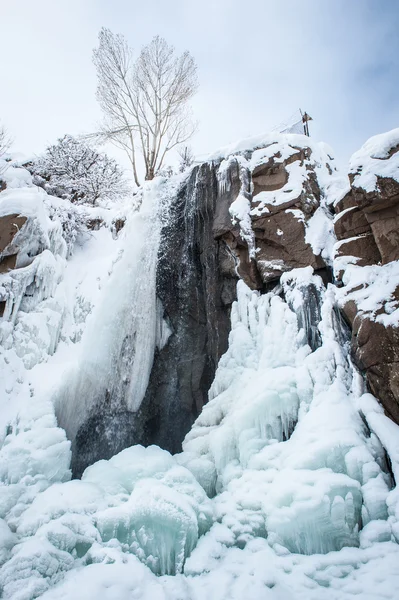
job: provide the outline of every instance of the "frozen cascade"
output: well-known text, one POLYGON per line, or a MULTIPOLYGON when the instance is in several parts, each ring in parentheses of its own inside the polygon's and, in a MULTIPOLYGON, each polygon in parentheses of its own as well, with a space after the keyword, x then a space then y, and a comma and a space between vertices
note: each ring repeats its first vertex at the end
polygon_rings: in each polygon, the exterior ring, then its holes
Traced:
POLYGON ((64 386, 57 392, 55 400, 56 412, 59 423, 73 442, 73 469, 78 475, 86 465, 101 457, 109 457, 128 445, 125 438, 134 439, 134 415, 138 410, 146 390, 151 370, 156 343, 165 343, 167 332, 162 322, 161 308, 156 297, 156 267, 162 217, 166 201, 163 195, 164 184, 161 180, 144 188, 141 211, 130 216, 123 232, 125 241, 124 250, 115 266, 100 303, 90 317, 82 339, 81 350, 72 369, 65 378, 64 386), (102 435, 92 435, 91 430, 99 429, 98 416, 102 421, 102 435))
POLYGON ((322 344, 321 337, 318 327, 321 319, 321 309, 322 291, 324 287, 322 280, 318 277, 311 277, 303 282, 297 282, 294 275, 287 273, 282 279, 284 286, 284 291, 286 300, 291 310, 296 313, 298 321, 298 327, 303 330, 306 342, 313 352, 322 344))
POLYGON ((245 544, 254 536, 267 536, 270 543, 304 554, 323 553, 359 544, 359 530, 370 521, 387 518, 386 499, 392 484, 381 444, 370 433, 356 409, 356 392, 353 387, 359 383, 334 330, 334 289, 331 285, 326 292, 320 278, 309 267, 292 271, 281 277, 288 305, 272 292, 262 296, 249 290, 242 281, 238 283, 238 301, 233 310, 229 349, 222 358, 210 394, 211 399, 186 438, 180 460, 215 498, 219 520, 233 530, 238 544, 245 544), (316 297, 321 317, 317 334, 320 338, 313 352, 308 343, 317 340, 309 328, 310 319, 304 321, 300 307, 305 290, 310 288, 316 297), (215 477, 210 481, 210 467, 215 477))
MULTIPOLYGON (((78 575, 88 599, 99 596, 110 585, 115 597, 128 597, 133 585, 137 597, 206 598, 212 588, 214 599, 241 598, 246 584, 250 600, 287 598, 294 582, 297 599, 319 600, 322 585, 328 599, 337 600, 334 589, 347 576, 349 589, 356 578, 357 565, 374 564, 382 555, 392 567, 397 555, 394 537, 397 533, 398 502, 379 437, 393 440, 385 417, 370 394, 363 394, 361 383, 338 342, 334 326, 335 287, 329 286, 326 291, 312 269, 297 269, 282 279, 286 299, 298 297, 308 285, 318 292, 321 319, 319 325, 321 344, 312 352, 297 315, 275 291, 261 295, 238 282, 238 301, 233 304, 229 348, 221 359, 210 394, 211 398, 186 438, 182 454, 173 456, 157 447, 133 446, 86 469, 81 480, 58 482, 30 497, 22 510, 4 511, 4 522, 0 521, 5 541, 3 564, 0 574, 3 598, 29 600, 43 595, 44 600, 72 599, 78 575)), ((387 444, 395 461, 399 452, 387 444)))
MULTIPOLYGON (((140 405, 156 346, 173 355, 177 336, 174 322, 162 320, 164 298, 156 299, 156 268, 165 257, 158 254, 160 223, 167 200, 162 182, 155 181, 145 189, 141 213, 129 215, 120 239, 118 259, 108 262, 109 278, 85 318, 76 346, 76 367, 63 374, 56 407, 75 438, 74 456, 85 458, 74 466, 77 473, 101 451, 110 460, 99 460, 84 470, 81 480, 70 480, 70 444, 57 424, 50 404, 36 392, 34 381, 65 356, 57 349, 32 382, 27 375, 26 364, 37 361, 38 352, 25 353, 22 334, 32 337, 27 325, 42 314, 28 311, 31 302, 46 314, 58 299, 42 282, 58 282, 58 269, 46 269, 46 249, 40 253, 46 277, 37 279, 41 293, 20 297, 27 312, 17 316, 12 348, 5 349, 0 368, 7 375, 6 394, 21 406, 17 419, 6 429, 0 450, 0 597, 11 600, 84 600, 120 598, 165 599, 260 600, 353 600, 395 600, 398 586, 399 496, 395 483, 399 478, 399 427, 387 418, 374 397, 364 392, 363 380, 351 365, 345 328, 337 311, 337 289, 322 282, 310 267, 285 272, 277 289, 262 295, 238 281, 236 302, 232 305, 229 344, 218 365, 207 403, 184 442, 183 452, 175 456, 155 446, 131 446, 116 454, 121 437, 126 446, 124 426, 135 434, 129 415, 140 415, 146 400, 140 405), (132 369, 142 378, 133 382, 132 369), (20 347, 22 356, 11 357, 20 347), (104 418, 102 431, 97 417, 104 418)), ((196 284, 184 291, 190 320, 195 316, 211 328, 220 318, 208 297, 204 319, 194 298, 212 289, 211 260, 204 261, 204 247, 198 244, 208 212, 212 215, 214 173, 204 164, 190 181, 190 203, 184 204, 184 219, 171 223, 171 229, 183 225, 184 243, 175 244, 181 286, 191 277, 196 284), (197 285, 197 276, 209 282, 208 289, 197 285), (180 248, 191 260, 181 261, 180 248)), ((49 320, 48 348, 54 352, 60 324, 49 320)), ((65 265, 62 243, 57 253, 60 268, 65 265)), ((187 320, 194 339, 200 330, 187 320)), ((215 246, 208 247, 215 262, 215 246)), ((201 357, 211 345, 201 346, 201 357)), ((234 184, 226 179, 221 188, 234 184)), ((53 311, 62 315, 62 305, 53 311)), ((204 229, 212 239, 211 227, 204 229)))
MULTIPOLYGON (((87 598, 100 597, 104 588, 116 597, 163 598, 209 597, 238 600, 248 586, 247 598, 279 600, 290 597, 293 584, 297 600, 319 600, 321 585, 325 597, 336 600, 334 585, 354 585, 359 564, 375 569, 382 555, 391 569, 397 557, 397 544, 390 540, 397 530, 397 496, 385 460, 385 451, 377 435, 391 439, 386 417, 374 406, 372 396, 363 393, 361 383, 338 342, 334 327, 335 287, 324 288, 312 269, 297 269, 282 279, 286 297, 302 293, 308 284, 318 291, 321 320, 319 326, 321 344, 312 352, 296 314, 275 291, 264 295, 249 290, 241 280, 238 284, 238 301, 233 304, 229 348, 221 359, 210 394, 210 399, 185 440, 183 453, 174 457, 157 447, 134 446, 87 468, 80 480, 58 482, 31 497, 21 511, 4 512, 5 522, 0 521, 5 540, 3 564, 0 574, 3 598, 15 600, 32 600, 37 597, 72 600, 78 580, 87 598)), ((389 455, 396 457, 393 446, 389 455)))

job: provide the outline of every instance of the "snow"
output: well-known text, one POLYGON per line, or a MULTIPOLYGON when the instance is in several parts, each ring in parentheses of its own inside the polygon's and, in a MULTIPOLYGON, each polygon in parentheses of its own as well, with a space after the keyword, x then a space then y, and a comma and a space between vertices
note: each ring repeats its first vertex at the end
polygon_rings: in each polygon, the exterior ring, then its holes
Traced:
POLYGON ((252 228, 252 223, 250 215, 250 203, 249 199, 240 193, 230 207, 229 211, 232 218, 232 222, 234 225, 238 219, 242 237, 248 244, 250 258, 255 258, 255 252, 254 248, 255 238, 252 228))
POLYGON ((249 192, 249 183, 250 179, 249 162, 241 155, 232 156, 227 160, 222 161, 217 172, 219 192, 223 194, 226 190, 230 190, 231 183, 228 176, 231 165, 236 162, 239 172, 240 184, 240 190, 238 196, 231 204, 229 210, 231 216, 232 224, 239 223, 242 238, 247 242, 250 258, 255 258, 255 237, 252 228, 252 223, 250 214, 251 208, 251 198, 249 192))
POLYGON ((332 264, 334 241, 334 231, 333 222, 331 218, 324 209, 320 205, 306 223, 305 240, 312 248, 314 255, 321 255, 325 262, 330 265, 332 264))
POLYGON ((211 154, 207 159, 209 161, 216 161, 221 159, 225 159, 232 155, 243 153, 247 151, 255 151, 264 148, 273 144, 283 144, 285 143, 294 147, 312 147, 318 145, 310 138, 304 135, 298 134, 287 134, 276 132, 268 133, 263 134, 246 138, 222 148, 211 154))
MULTIPOLYGON (((17 189, 27 187, 33 187, 32 178, 28 170, 19 166, 13 161, 8 163, 6 162, 3 170, 2 166, 0 165, 1 178, 6 184, 8 189, 17 189)), ((0 159, 1 162, 5 162, 0 159)))
POLYGON ((175 457, 156 447, 130 447, 107 461, 101 461, 88 468, 80 481, 56 483, 33 498, 29 506, 13 518, 11 532, 3 525, 8 546, 4 549, 6 561, 0 573, 4 598, 30 599, 39 596, 47 600, 97 597, 108 598, 130 597, 170 599, 193 598, 229 599, 258 598, 308 600, 351 600, 355 595, 369 600, 394 599, 399 578, 397 574, 398 546, 393 540, 398 528, 398 497, 385 462, 385 449, 390 453, 394 472, 399 466, 398 427, 389 420, 371 394, 365 394, 357 374, 352 368, 332 317, 336 291, 331 285, 325 292, 321 281, 308 267, 285 274, 282 281, 290 306, 272 292, 264 295, 249 290, 242 281, 238 283, 238 300, 233 306, 229 349, 221 360, 211 392, 211 398, 186 439, 183 453, 175 457), (319 292, 322 344, 312 353, 296 317, 302 290, 313 284, 319 292), (15 547, 13 535, 20 541, 15 547))
MULTIPOLYGON (((397 326, 399 323, 399 308, 395 296, 395 292, 399 285, 399 265, 398 261, 393 261, 384 265, 373 265, 361 267, 354 264, 347 264, 343 277, 343 281, 344 287, 338 290, 337 294, 340 306, 351 300, 356 303, 358 311, 366 315, 372 320, 387 326, 397 326)), ((337 261, 338 265, 342 264, 337 261)))
POLYGON ((395 152, 389 157, 390 151, 399 145, 399 128, 372 137, 350 158, 350 173, 354 175, 353 186, 362 188, 367 192, 372 192, 377 189, 377 185, 378 177, 392 178, 399 182, 399 152, 395 152))
MULTIPOLYGON (((348 343, 334 309, 353 297, 362 311, 385 324, 397 324, 396 304, 387 302, 387 313, 378 310, 399 284, 396 263, 370 267, 347 266, 343 288, 326 287, 310 267, 285 272, 275 289, 262 295, 238 281, 236 302, 232 305, 229 347, 221 359, 205 406, 185 440, 181 454, 173 456, 157 447, 134 446, 88 467, 80 480, 70 480, 70 443, 55 417, 53 403, 71 438, 80 418, 94 407, 96 395, 106 383, 119 393, 122 380, 129 382, 126 400, 135 411, 145 391, 156 346, 163 347, 171 333, 156 295, 156 268, 161 224, 167 216, 168 200, 179 182, 157 179, 144 187, 140 212, 128 206, 105 209, 77 208, 37 190, 26 178, 26 187, 13 187, 0 194, 0 209, 29 216, 17 242, 31 261, 0 277, 1 291, 8 303, 1 322, 0 369, 0 586, 2 598, 16 600, 51 600, 136 598, 152 600, 243 600, 312 600, 395 599, 399 581, 399 495, 395 483, 399 476, 399 429, 385 414, 350 362, 348 343), (114 368, 124 337, 130 338, 127 360, 119 372, 114 368), (121 215, 127 221, 117 237, 113 224, 121 215), (85 226, 89 219, 100 219, 100 228, 92 231, 85 226)), ((331 221, 327 210, 347 185, 338 174, 321 165, 318 176, 323 196, 321 206, 307 222, 306 237, 316 253, 331 257, 331 221)), ((242 235, 250 236, 250 203, 245 194, 250 161, 263 161, 283 138, 272 135, 249 159, 237 154, 220 163, 219 185, 229 185, 224 175, 230 160, 238 160, 242 187, 230 213, 240 222, 242 235)), ((293 143, 316 145, 306 137, 290 135, 280 150, 291 153, 293 143)), ((253 149, 265 142, 265 136, 249 143, 253 149)), ((248 141, 233 150, 243 153, 248 141)))

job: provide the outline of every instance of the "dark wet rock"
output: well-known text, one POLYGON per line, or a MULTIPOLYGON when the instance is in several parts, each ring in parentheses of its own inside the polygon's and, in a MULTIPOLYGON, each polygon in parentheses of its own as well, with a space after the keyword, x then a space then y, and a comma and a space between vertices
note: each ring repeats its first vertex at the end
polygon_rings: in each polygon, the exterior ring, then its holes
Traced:
POLYGON ((219 358, 227 349, 230 326, 230 307, 236 296, 236 276, 234 259, 226 243, 219 237, 215 238, 215 221, 222 225, 220 204, 228 203, 228 199, 219 197, 216 176, 216 167, 211 164, 204 164, 194 169, 186 186, 182 189, 173 203, 168 224, 163 228, 157 274, 157 294, 162 303, 164 314, 173 333, 165 347, 156 354, 149 384, 142 408, 146 415, 146 428, 147 440, 173 452, 179 451, 184 437, 207 401, 208 391, 214 377, 219 358))

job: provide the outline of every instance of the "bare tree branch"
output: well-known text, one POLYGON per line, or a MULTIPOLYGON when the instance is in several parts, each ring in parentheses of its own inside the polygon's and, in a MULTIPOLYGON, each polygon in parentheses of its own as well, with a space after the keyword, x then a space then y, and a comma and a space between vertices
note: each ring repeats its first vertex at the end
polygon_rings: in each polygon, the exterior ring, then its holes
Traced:
POLYGON ((184 172, 188 168, 192 166, 194 162, 194 155, 190 146, 186 145, 181 145, 177 152, 179 157, 179 172, 184 172))

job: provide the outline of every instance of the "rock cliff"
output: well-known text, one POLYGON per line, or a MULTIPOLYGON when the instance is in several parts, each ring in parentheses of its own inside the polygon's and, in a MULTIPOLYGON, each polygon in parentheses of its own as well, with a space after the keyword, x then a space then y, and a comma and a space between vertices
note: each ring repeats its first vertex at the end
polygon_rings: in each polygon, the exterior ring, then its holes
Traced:
POLYGON ((335 269, 338 280, 344 285, 341 296, 341 307, 352 328, 352 355, 355 363, 365 374, 371 390, 380 400, 387 412, 395 421, 399 423, 399 331, 396 313, 399 299, 399 283, 397 263, 399 256, 399 129, 371 138, 351 159, 349 177, 351 186, 347 194, 335 204, 335 233, 338 240, 336 247, 335 269))
MULTIPOLYGON (((223 150, 205 163, 196 167, 171 204, 169 218, 162 231, 157 273, 157 294, 172 332, 166 346, 156 352, 148 389, 140 411, 145 424, 142 443, 155 443, 173 452, 180 451, 182 434, 187 432, 207 401, 208 393, 220 357, 226 351, 230 326, 230 307, 236 296, 236 281, 241 277, 250 288, 263 291, 278 284, 281 274, 294 268, 310 266, 324 276, 329 265, 328 249, 331 226, 327 196, 328 185, 344 185, 335 169, 333 159, 318 145, 301 135, 266 137, 249 149, 245 146, 223 150)), ((312 291, 304 290, 304 297, 310 312, 314 312, 312 291)), ((309 335, 314 344, 317 337, 317 324, 309 335)))

